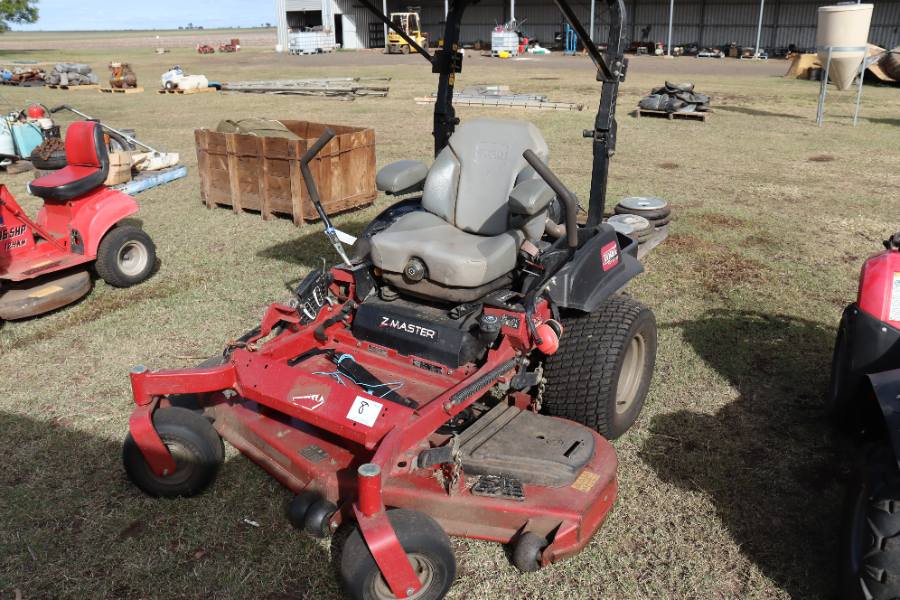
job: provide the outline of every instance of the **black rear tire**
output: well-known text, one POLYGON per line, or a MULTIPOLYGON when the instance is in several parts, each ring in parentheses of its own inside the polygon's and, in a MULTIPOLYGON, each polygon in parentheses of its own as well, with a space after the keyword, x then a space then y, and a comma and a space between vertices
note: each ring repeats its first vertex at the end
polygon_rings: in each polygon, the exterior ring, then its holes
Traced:
POLYGON ((156 254, 155 246, 150 237, 140 229, 132 226, 115 226, 104 236, 99 245, 95 267, 98 274, 105 282, 112 286, 126 288, 141 282, 149 276, 155 266, 156 254))
MULTIPOLYGON (((413 596, 400 596, 409 600, 440 600, 447 594, 455 578, 456 566, 455 556, 448 536, 436 521, 422 512, 406 509, 395 509, 387 512, 387 516, 401 545, 416 572, 423 587, 413 596)), ((360 531, 356 528, 345 542, 341 559, 341 575, 345 591, 351 600, 379 600, 395 598, 385 580, 360 531)))
POLYGON ((900 469, 890 441, 880 441, 865 445, 860 451, 852 473, 843 515, 839 569, 841 597, 847 600, 861 600, 867 597, 864 588, 876 600, 888 600, 900 597, 900 469))
POLYGON ((175 407, 164 407, 153 412, 153 424, 159 436, 176 462, 176 472, 162 478, 155 474, 131 434, 128 434, 123 445, 123 463, 127 474, 137 487, 149 495, 166 497, 193 496, 205 490, 215 479, 224 460, 224 451, 221 439, 207 420, 187 409, 175 407))
POLYGON ((567 315, 562 320, 564 331, 558 350, 547 358, 544 371, 547 382, 541 409, 547 414, 571 420, 593 429, 608 439, 617 439, 634 424, 644 404, 652 377, 657 349, 657 327, 655 317, 649 308, 628 296, 623 295, 610 298, 592 313, 567 315))

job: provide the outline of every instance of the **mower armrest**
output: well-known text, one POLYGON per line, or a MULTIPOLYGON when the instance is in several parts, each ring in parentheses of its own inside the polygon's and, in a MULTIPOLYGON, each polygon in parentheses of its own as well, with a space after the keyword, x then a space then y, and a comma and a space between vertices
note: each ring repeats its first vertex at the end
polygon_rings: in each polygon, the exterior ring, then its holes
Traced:
POLYGON ((511 213, 519 215, 531 216, 543 211, 556 195, 552 188, 542 179, 530 179, 519 184, 511 191, 508 203, 508 208, 511 213))
POLYGON ((424 187, 424 182, 428 173, 428 167, 420 161, 414 160, 402 160, 390 164, 379 170, 376 176, 376 185, 377 189, 389 195, 399 195, 421 191, 424 187))

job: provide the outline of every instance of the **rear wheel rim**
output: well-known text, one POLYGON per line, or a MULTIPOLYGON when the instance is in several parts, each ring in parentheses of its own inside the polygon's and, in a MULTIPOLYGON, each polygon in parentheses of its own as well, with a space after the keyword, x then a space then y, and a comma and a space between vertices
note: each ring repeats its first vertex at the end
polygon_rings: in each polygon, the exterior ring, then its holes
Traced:
POLYGON ((134 277, 140 275, 146 267, 148 260, 149 252, 144 244, 135 240, 131 240, 122 245, 117 255, 117 265, 120 271, 125 275, 129 277, 134 277))
MULTIPOLYGON (((435 579, 435 565, 431 559, 423 555, 416 553, 410 553, 406 555, 412 566, 421 585, 420 591, 411 596, 401 596, 407 600, 415 600, 422 597, 427 593, 435 579)), ((373 595, 379 600, 397 600, 380 570, 373 582, 373 595)))
POLYGON ((170 486, 180 485, 187 481, 193 476, 195 465, 194 454, 187 446, 176 441, 166 441, 165 445, 169 452, 176 466, 175 472, 169 475, 163 476, 157 476, 147 464, 147 474, 150 479, 159 484, 170 486))
POLYGON ((626 413, 634 403, 643 379, 644 364, 646 359, 647 348, 643 335, 638 333, 631 341, 622 361, 622 368, 619 375, 616 393, 616 413, 620 415, 626 413))

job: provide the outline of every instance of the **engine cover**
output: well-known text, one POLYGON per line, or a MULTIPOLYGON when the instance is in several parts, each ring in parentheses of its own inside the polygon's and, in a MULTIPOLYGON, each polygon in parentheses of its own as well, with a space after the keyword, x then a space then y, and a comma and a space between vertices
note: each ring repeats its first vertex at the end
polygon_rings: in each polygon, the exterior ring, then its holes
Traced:
POLYGON ((415 302, 399 299, 389 302, 382 301, 378 298, 370 298, 357 308, 352 327, 353 333, 357 340, 374 344, 395 350, 403 356, 413 356, 454 369, 472 360, 474 351, 487 344, 480 343, 481 336, 476 319, 481 310, 457 320, 451 319, 447 310, 429 305, 426 301, 415 302))

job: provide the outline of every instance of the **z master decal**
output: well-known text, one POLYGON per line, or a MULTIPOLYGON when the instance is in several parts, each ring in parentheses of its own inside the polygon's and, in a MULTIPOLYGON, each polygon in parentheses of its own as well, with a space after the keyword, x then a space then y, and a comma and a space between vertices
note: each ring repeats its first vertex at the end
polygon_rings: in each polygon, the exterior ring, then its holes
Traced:
POLYGON ((389 327, 400 331, 404 331, 428 339, 436 339, 437 335, 437 330, 425 328, 414 324, 408 323, 386 316, 381 319, 382 321, 379 327, 389 327))
POLYGON ((615 266, 618 262, 618 250, 616 242, 614 241, 603 247, 601 251, 602 255, 602 262, 603 270, 606 271, 615 266))

